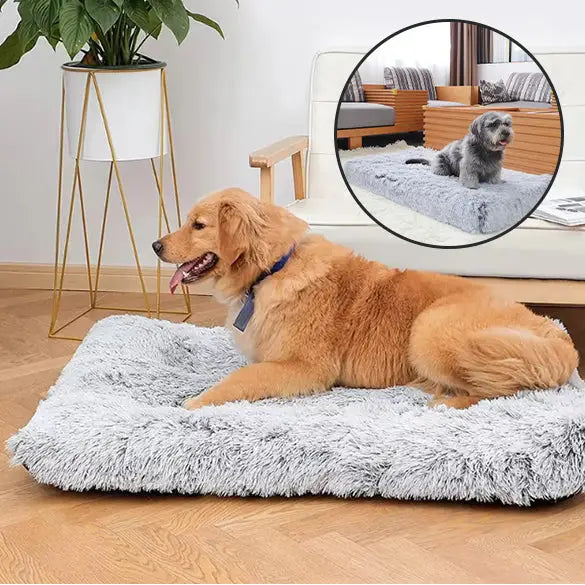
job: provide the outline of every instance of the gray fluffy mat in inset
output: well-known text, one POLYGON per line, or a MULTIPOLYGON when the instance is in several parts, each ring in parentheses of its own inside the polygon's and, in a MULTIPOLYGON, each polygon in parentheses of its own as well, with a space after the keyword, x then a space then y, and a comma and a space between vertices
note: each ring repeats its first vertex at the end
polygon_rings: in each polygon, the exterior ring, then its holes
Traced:
POLYGON ((501 231, 514 226, 530 213, 544 195, 552 179, 548 174, 537 175, 505 169, 501 172, 504 183, 498 184, 481 183, 479 189, 469 189, 461 185, 458 178, 434 175, 430 167, 419 164, 405 164, 406 159, 421 158, 431 161, 437 151, 422 147, 414 147, 392 153, 360 157, 349 160, 342 165, 347 181, 351 184, 368 190, 434 219, 472 233, 488 234, 501 231))
POLYGON ((535 500, 554 500, 581 492, 585 485, 585 391, 568 385, 556 390, 523 393, 512 398, 484 401, 466 410, 427 407, 428 396, 413 388, 400 387, 383 390, 338 389, 311 397, 232 403, 189 412, 179 406, 185 398, 199 393, 245 363, 223 328, 208 329, 133 316, 115 316, 96 323, 28 424, 7 442, 15 463, 24 465, 37 481, 68 490, 101 490, 148 491, 227 495, 288 496, 307 494, 331 494, 342 497, 371 496, 406 499, 498 501, 526 506, 535 500))

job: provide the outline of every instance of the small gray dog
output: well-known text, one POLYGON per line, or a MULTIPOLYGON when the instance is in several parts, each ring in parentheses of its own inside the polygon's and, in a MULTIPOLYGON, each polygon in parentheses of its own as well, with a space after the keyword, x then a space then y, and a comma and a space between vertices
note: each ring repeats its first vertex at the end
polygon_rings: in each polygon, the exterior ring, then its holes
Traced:
POLYGON ((406 164, 430 164, 434 173, 438 175, 449 176, 458 176, 462 185, 471 189, 477 189, 482 181, 494 184, 502 182, 501 175, 503 157, 505 148, 512 142, 514 133, 510 114, 494 111, 489 111, 474 119, 469 128, 469 132, 462 138, 449 143, 437 154, 432 163, 424 159, 409 159, 406 164))

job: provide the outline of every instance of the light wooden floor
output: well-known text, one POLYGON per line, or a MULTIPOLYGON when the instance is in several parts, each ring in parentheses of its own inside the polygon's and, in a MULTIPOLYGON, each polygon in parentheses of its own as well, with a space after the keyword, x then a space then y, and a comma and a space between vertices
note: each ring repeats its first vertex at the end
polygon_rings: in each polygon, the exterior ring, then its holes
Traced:
MULTIPOLYGON (((120 494, 66 493, 36 484, 21 467, 9 468, 7 455, 0 451, 0 582, 467 582, 583 582, 585 578, 585 496, 580 496, 556 505, 525 509, 463 504, 409 503, 380 500, 338 500, 330 497, 276 498, 270 499, 161 496, 153 497, 120 494)), ((51 303, 48 291, 0 291, 0 432, 2 441, 28 421, 41 394, 54 380, 78 344, 45 338, 51 303)), ((208 297, 195 297, 193 322, 206 325, 221 323, 224 312, 208 297)), ((585 340, 585 309, 566 309, 559 312, 582 347, 585 340)), ((83 306, 87 296, 73 292, 67 300, 67 307, 83 306)))

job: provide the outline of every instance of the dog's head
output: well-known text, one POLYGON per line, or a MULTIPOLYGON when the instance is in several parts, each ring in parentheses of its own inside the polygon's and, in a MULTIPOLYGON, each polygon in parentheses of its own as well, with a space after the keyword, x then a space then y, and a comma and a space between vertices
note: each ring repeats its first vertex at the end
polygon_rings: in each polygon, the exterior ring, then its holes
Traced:
POLYGON ((469 129, 471 133, 481 144, 485 149, 493 151, 503 151, 513 141, 514 133, 512 126, 512 118, 510 114, 496 111, 491 111, 483 114, 475 119, 471 124, 469 129))
POLYGON ((157 240, 152 245, 155 252, 163 261, 181 265, 170 281, 171 292, 180 284, 187 284, 213 277, 216 284, 221 283, 220 289, 228 296, 240 293, 251 285, 262 272, 267 270, 299 240, 307 229, 307 224, 281 207, 262 202, 240 189, 230 188, 213 194, 203 199, 192 208, 185 223, 180 229, 157 240))

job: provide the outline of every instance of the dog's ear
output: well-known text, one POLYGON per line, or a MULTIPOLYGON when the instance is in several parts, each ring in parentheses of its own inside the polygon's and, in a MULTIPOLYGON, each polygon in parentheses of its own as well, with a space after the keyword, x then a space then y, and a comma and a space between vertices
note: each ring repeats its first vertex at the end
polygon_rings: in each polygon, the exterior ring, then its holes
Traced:
POLYGON ((265 224, 265 220, 262 216, 259 202, 250 197, 243 198, 229 197, 219 203, 218 210, 218 249, 220 258, 230 265, 234 264, 251 250, 262 246, 261 237, 261 231, 265 224))
POLYGON ((475 118, 470 125, 469 128, 470 133, 474 135, 475 137, 480 138, 482 126, 482 121, 481 116, 476 118, 475 118))

